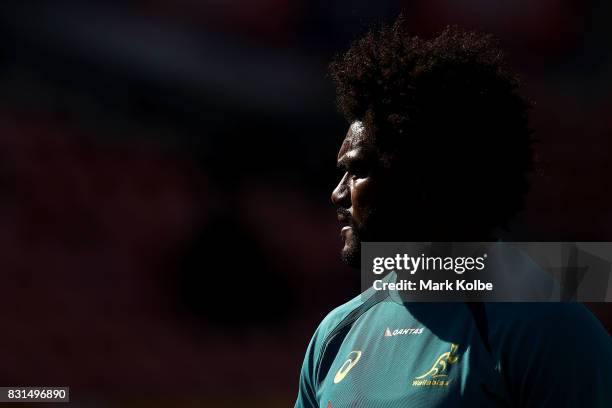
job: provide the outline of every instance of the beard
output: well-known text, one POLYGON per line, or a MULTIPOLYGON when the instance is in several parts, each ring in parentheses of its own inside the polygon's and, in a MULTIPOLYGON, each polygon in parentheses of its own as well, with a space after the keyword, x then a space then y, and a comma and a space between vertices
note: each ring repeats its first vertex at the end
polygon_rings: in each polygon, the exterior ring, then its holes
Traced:
POLYGON ((348 224, 351 228, 350 232, 346 234, 344 245, 341 251, 341 259, 344 263, 353 268, 360 268, 361 260, 361 242, 372 242, 377 240, 377 234, 370 227, 370 225, 376 225, 376 212, 372 210, 369 211, 364 215, 362 223, 357 224, 346 210, 341 209, 337 211, 344 216, 348 222, 348 224))
POLYGON ((344 263, 353 268, 360 268, 361 260, 361 237, 359 232, 357 229, 353 228, 352 232, 349 237, 347 237, 345 244, 341 251, 341 259, 344 263))
POLYGON ((396 216, 401 212, 396 207, 385 207, 383 211, 372 209, 366 212, 362 223, 356 224, 348 212, 348 211, 339 208, 338 213, 343 215, 351 228, 351 232, 347 234, 341 253, 341 259, 344 263, 353 268, 360 268, 361 264, 361 246, 362 242, 399 242, 422 241, 429 237, 427 230, 428 226, 423 224, 423 220, 429 219, 422 214, 418 214, 405 218, 396 216))

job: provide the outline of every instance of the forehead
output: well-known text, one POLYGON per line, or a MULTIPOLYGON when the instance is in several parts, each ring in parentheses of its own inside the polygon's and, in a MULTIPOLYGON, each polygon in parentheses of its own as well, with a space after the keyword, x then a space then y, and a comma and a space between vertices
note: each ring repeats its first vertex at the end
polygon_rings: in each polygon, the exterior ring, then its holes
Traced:
POLYGON ((373 148, 372 142, 368 135, 362 122, 360 121, 354 121, 350 126, 348 131, 338 153, 338 160, 341 160, 345 156, 354 156, 364 154, 373 148))

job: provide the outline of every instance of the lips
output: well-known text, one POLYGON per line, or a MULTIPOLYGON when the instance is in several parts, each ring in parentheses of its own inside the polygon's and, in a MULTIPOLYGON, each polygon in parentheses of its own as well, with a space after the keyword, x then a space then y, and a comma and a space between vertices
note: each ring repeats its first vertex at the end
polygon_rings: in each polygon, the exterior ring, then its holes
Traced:
POLYGON ((344 226, 341 230, 340 235, 344 242, 348 242, 346 241, 351 238, 353 234, 353 228, 350 226, 344 226))
POLYGON ((348 226, 343 226, 345 227, 342 227, 340 234, 343 238, 346 238, 346 234, 348 234, 350 229, 352 232, 352 227, 348 226))

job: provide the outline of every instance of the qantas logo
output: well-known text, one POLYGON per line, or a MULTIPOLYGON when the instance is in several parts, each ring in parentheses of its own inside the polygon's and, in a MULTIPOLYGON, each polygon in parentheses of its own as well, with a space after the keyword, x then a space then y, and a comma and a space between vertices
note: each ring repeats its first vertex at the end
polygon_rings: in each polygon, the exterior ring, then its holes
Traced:
POLYGON ((391 337, 401 335, 419 335, 423 333, 424 328, 403 328, 391 330, 388 326, 384 332, 384 337, 391 337))

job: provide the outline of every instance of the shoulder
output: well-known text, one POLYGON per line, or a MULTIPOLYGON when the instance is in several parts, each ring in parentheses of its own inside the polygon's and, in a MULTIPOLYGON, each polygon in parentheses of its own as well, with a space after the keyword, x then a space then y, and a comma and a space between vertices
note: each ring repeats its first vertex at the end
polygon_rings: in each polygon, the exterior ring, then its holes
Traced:
POLYGON ((300 395, 308 396, 312 396, 317 386, 316 380, 322 358, 322 351, 326 342, 334 336, 330 336, 339 328, 344 327, 343 323, 349 321, 354 317, 358 316, 367 309, 370 304, 374 304, 381 295, 367 291, 349 301, 337 307, 327 314, 315 331, 308 346, 302 367, 300 387, 300 395))
POLYGON ((554 303, 490 303, 485 306, 489 331, 489 339, 493 348, 504 354, 513 353, 530 354, 539 349, 579 348, 598 349, 612 356, 612 341, 607 332, 598 320, 584 305, 577 303, 554 303))
POLYGON ((385 292, 379 292, 375 291, 370 288, 370 289, 364 292, 345 303, 337 307, 327 314, 321 322, 317 331, 328 334, 334 331, 339 326, 348 319, 358 316, 368 310, 370 306, 374 305, 384 298, 388 294, 385 292))
POLYGON ((612 405, 612 372, 608 369, 612 364, 612 342, 609 335, 598 320, 584 305, 576 303, 500 303, 486 305, 487 319, 490 326, 490 341, 496 365, 517 405, 522 406, 575 406, 608 407, 612 405))
POLYGON ((325 316, 316 330, 311 340, 312 357, 316 360, 320 358, 320 353, 324 345, 332 335, 344 327, 348 327, 350 323, 363 314, 373 306, 389 295, 387 292, 379 291, 375 291, 370 289, 334 309, 325 316))
POLYGON ((544 398, 548 398, 552 401, 562 397, 570 401, 578 400, 580 395, 588 394, 592 396, 592 406, 604 406, 612 400, 611 391, 602 392, 604 385, 612 380, 611 372, 607 369, 612 363, 612 339, 597 319, 584 305, 575 303, 492 303, 486 305, 486 310, 493 356, 501 373, 505 378, 511 392, 519 396, 521 403, 539 401, 544 398), (550 390, 565 390, 557 396, 549 395, 550 390))
MULTIPOLYGON (((516 335, 526 330, 536 334, 543 331, 556 330, 585 330, 609 338, 604 328, 594 315, 583 304, 566 302, 562 303, 548 302, 546 303, 489 303, 485 304, 487 318, 491 334, 501 336, 505 334, 516 335)), ((558 331, 554 335, 560 335, 558 331)))

